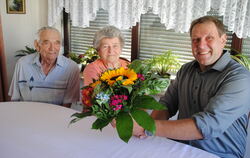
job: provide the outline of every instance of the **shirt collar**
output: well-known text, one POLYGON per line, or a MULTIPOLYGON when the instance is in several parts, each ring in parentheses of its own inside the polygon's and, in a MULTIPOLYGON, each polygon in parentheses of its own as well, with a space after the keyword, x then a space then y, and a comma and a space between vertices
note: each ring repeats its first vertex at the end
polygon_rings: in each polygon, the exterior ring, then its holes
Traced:
MULTIPOLYGON (((223 71, 223 70, 230 61, 231 59, 230 53, 228 51, 224 51, 222 55, 216 62, 209 70, 213 69, 219 71, 223 71)), ((199 68, 199 63, 195 60, 192 64, 192 66, 197 67, 195 68, 199 68)))
MULTIPOLYGON (((40 54, 38 53, 37 52, 32 62, 32 64, 35 64, 41 67, 41 64, 39 58, 40 58, 40 54)), ((62 58, 63 58, 60 54, 57 58, 56 65, 63 67, 64 65, 64 63, 62 58)))
POLYGON ((223 71, 224 69, 230 61, 231 59, 230 53, 227 51, 223 53, 221 57, 217 61, 211 68, 212 69, 219 71, 223 71))

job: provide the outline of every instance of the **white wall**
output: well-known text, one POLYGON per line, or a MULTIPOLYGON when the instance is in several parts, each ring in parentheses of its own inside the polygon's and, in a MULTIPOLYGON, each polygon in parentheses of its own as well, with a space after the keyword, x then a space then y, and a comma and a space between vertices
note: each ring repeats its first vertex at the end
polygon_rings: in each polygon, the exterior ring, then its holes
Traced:
POLYGON ((47 25, 47 13, 48 7, 47 0, 26 0, 26 14, 7 14, 6 9, 6 0, 0 0, 0 11, 2 20, 3 28, 4 43, 7 66, 8 80, 10 85, 15 65, 17 59, 18 58, 14 57, 16 51, 22 49, 27 45, 33 47, 33 43, 37 30, 41 27, 47 25))

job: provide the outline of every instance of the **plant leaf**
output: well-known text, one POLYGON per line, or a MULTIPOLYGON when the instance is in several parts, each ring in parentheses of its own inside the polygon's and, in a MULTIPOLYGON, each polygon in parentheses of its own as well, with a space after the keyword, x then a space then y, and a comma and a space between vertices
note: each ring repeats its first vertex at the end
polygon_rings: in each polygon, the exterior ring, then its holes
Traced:
POLYGON ((92 112, 86 112, 82 113, 75 113, 72 115, 70 116, 72 117, 83 118, 89 116, 93 115, 92 114, 92 112))
POLYGON ((155 128, 155 123, 154 121, 148 113, 142 110, 136 109, 135 109, 131 111, 131 114, 133 118, 140 126, 149 131, 153 133, 154 134, 155 134, 156 126, 155 128))
POLYGON ((109 124, 112 120, 113 119, 102 120, 104 119, 97 119, 92 125, 92 129, 98 129, 102 130, 102 128, 103 128, 109 124))
POLYGON ((77 117, 75 118, 72 120, 71 120, 69 124, 75 123, 76 122, 88 116, 91 116, 92 114, 92 112, 87 112, 83 113, 75 113, 72 115, 70 116, 73 117, 77 117))
POLYGON ((166 109, 166 107, 160 103, 155 100, 152 96, 144 95, 142 96, 138 96, 134 99, 133 103, 134 107, 139 108, 149 109, 156 110, 162 110, 166 109))
POLYGON ((116 128, 119 136, 123 141, 127 143, 131 137, 132 135, 133 125, 133 121, 131 117, 128 113, 120 112, 122 113, 119 113, 116 119, 116 128))

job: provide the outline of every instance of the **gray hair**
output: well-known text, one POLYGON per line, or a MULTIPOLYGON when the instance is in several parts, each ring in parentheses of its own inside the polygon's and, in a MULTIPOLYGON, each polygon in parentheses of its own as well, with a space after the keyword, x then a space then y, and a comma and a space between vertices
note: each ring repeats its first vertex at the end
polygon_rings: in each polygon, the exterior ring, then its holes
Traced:
POLYGON ((125 43, 125 40, 123 35, 121 31, 117 28, 113 26, 107 26, 103 28, 95 33, 95 34, 93 42, 93 47, 98 50, 98 49, 100 46, 100 41, 104 38, 115 38, 115 37, 119 38, 120 44, 122 49, 125 43))
POLYGON ((43 31, 48 30, 52 30, 58 32, 61 36, 61 34, 58 29, 54 28, 55 27, 46 26, 41 28, 37 31, 37 33, 35 39, 36 40, 38 41, 36 42, 40 42, 40 35, 43 31))

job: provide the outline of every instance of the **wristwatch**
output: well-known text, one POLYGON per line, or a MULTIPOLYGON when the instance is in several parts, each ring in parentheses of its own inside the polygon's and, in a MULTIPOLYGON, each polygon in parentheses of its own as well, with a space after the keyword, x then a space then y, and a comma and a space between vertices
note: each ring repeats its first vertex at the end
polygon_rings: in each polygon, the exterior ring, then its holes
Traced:
POLYGON ((146 136, 152 136, 155 135, 151 132, 147 130, 144 131, 144 132, 146 136))

